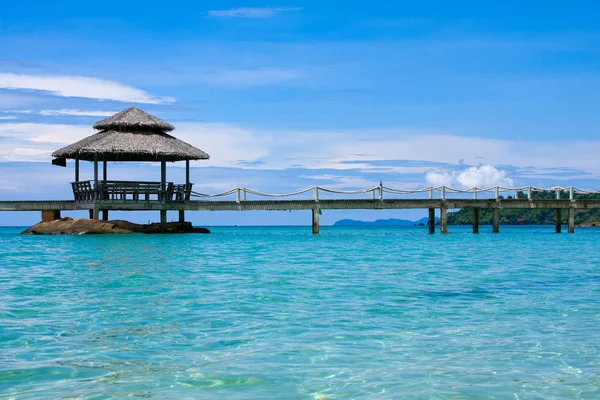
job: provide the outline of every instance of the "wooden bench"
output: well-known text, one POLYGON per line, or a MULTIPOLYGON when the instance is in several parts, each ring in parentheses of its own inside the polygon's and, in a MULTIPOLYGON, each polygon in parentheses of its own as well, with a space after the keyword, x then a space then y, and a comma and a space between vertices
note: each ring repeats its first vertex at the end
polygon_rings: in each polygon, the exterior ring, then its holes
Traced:
POLYGON ((92 185, 91 181, 81 181, 77 182, 73 182, 71 183, 74 195, 75 201, 89 201, 94 199, 94 194, 92 185))
MULTIPOLYGON (((168 183, 165 191, 161 190, 161 182, 129 181, 98 181, 97 198, 101 200, 136 201, 148 201, 152 200, 159 201, 183 201, 190 200, 192 184, 178 184, 168 183)), ((95 199, 92 181, 82 181, 72 183, 74 195, 76 201, 90 201, 95 199)))

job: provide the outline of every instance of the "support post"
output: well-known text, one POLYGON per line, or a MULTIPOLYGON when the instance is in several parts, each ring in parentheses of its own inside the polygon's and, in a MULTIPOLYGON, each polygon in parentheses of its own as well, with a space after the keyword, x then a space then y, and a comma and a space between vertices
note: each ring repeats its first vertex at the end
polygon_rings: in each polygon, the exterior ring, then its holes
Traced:
POLYGON ((161 191, 162 195, 160 200, 165 201, 166 201, 166 160, 164 156, 161 159, 161 191))
POLYGON ((94 205, 93 211, 92 214, 92 219, 97 220, 99 219, 99 215, 100 211, 98 207, 94 205))
POLYGON ((473 233, 475 234, 479 233, 479 210, 478 208, 474 208, 473 211, 473 233))
POLYGON ((447 208, 445 207, 441 207, 440 210, 440 233, 443 234, 447 234, 447 208))
MULTIPOLYGON (((98 154, 94 152, 94 200, 98 199, 98 172, 98 154)), ((97 219, 97 215, 96 214, 96 218, 93 219, 97 219)))
MULTIPOLYGON (((161 159, 161 199, 163 203, 166 203, 166 160, 164 156, 161 159)), ((161 211, 160 209, 160 223, 164 225, 167 221, 167 211, 166 209, 162 209, 161 211)))
POLYGON ((75 182, 79 182, 79 159, 75 159, 75 182))
MULTIPOLYGON (((106 181, 107 179, 107 161, 104 159, 105 155, 103 157, 103 181, 106 181)), ((108 215, 108 210, 102 209, 104 210, 101 210, 102 215, 102 219, 103 221, 107 221, 109 220, 108 215)))
MULTIPOLYGON (((186 159, 185 170, 185 176, 186 188, 189 187, 190 181, 190 161, 186 159)), ((181 223, 185 222, 185 210, 179 210, 179 222, 181 223)), ((188 197, 184 197, 184 201, 186 198, 188 197)))
POLYGON ((571 185, 571 187, 569 187, 569 199, 570 201, 574 201, 574 189, 571 185))
POLYGON ((499 233, 499 208, 493 208, 492 211, 492 233, 499 233))
POLYGON ((94 219, 94 214, 93 209, 90 209, 89 212, 89 219, 94 219))
POLYGON ((434 234, 435 232, 435 209, 433 208, 429 208, 428 210, 429 214, 428 223, 429 234, 434 234))
POLYGON ((568 233, 572 234, 573 232, 574 234, 575 222, 575 209, 571 207, 570 209, 569 207, 568 224, 568 233))
POLYGON ((527 192, 528 200, 531 201, 532 199, 532 188, 530 185, 528 188, 528 194, 527 192))
POLYGON ((189 184, 190 182, 190 161, 188 160, 186 160, 186 184, 189 184))
POLYGON ((59 210, 42 210, 41 212, 42 222, 48 222, 56 220, 61 219, 61 211, 59 210))
POLYGON ((555 229, 555 233, 561 233, 561 209, 557 207, 556 212, 555 229))
POLYGON ((315 234, 319 234, 319 210, 313 208, 312 211, 312 233, 315 234))

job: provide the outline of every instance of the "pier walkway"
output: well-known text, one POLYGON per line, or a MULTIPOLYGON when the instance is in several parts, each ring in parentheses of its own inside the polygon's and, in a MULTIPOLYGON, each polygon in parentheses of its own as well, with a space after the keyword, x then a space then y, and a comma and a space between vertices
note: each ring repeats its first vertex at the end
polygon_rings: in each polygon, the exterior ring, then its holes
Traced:
POLYGON ((368 210, 387 209, 429 209, 429 233, 435 233, 435 209, 440 210, 439 225, 441 233, 447 233, 447 209, 473 209, 473 233, 479 232, 479 209, 492 209, 492 232, 499 232, 499 209, 556 209, 556 233, 561 231, 561 210, 568 210, 568 233, 574 233, 575 210, 600 208, 600 200, 585 199, 586 195, 600 194, 600 191, 591 191, 570 187, 554 187, 546 189, 533 187, 507 188, 503 187, 459 189, 442 186, 411 190, 392 189, 381 184, 373 187, 354 191, 339 191, 316 186, 298 192, 283 194, 270 194, 246 188, 236 188, 219 194, 204 194, 192 191, 190 186, 185 188, 185 195, 180 196, 157 193, 156 197, 141 197, 129 192, 107 196, 91 189, 92 193, 87 195, 75 194, 75 200, 23 201, 0 201, 0 211, 41 211, 43 221, 60 217, 60 210, 89 210, 91 218, 98 219, 102 212, 102 219, 108 220, 108 212, 112 210, 131 211, 160 211, 164 213, 169 210, 179 211, 180 222, 184 220, 186 211, 247 211, 268 210, 273 211, 312 210, 312 229, 315 234, 319 232, 319 216, 323 210, 339 210, 362 209, 368 210), (542 192, 553 192, 553 199, 536 199, 536 194, 542 192), (341 195, 347 198, 324 198, 323 196, 336 197, 341 195))

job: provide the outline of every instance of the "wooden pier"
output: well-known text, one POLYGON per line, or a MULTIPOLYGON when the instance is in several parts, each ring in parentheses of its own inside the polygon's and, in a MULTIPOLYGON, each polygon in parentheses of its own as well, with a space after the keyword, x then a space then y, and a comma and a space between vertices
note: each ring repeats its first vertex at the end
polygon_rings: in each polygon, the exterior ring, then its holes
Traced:
MULTIPOLYGON (((114 210, 125 211, 160 211, 161 217, 168 211, 180 211, 182 216, 184 211, 311 211, 312 232, 319 234, 319 217, 322 212, 328 210, 382 210, 427 209, 429 217, 428 228, 430 233, 435 233, 435 226, 439 224, 440 234, 448 233, 447 214, 448 209, 473 209, 473 233, 479 233, 479 209, 492 209, 492 233, 500 232, 499 209, 556 209, 556 217, 555 232, 561 233, 560 217, 563 209, 568 210, 568 233, 575 232, 575 211, 600 208, 600 200, 579 200, 575 198, 577 192, 572 188, 556 188, 546 189, 559 192, 556 200, 534 200, 530 194, 527 198, 481 198, 465 199, 431 198, 425 199, 383 198, 383 192, 398 192, 381 185, 359 191, 347 192, 332 191, 324 188, 317 187, 291 194, 273 195, 245 189, 234 189, 220 194, 210 195, 189 192, 187 187, 182 187, 182 194, 168 197, 158 194, 156 199, 132 194, 128 196, 117 193, 107 197, 96 194, 97 200, 83 196, 84 200, 44 201, 0 201, 0 211, 41 211, 56 217, 60 216, 60 211, 75 210, 90 210, 90 218, 98 218, 100 214, 114 210), (354 194, 372 194, 370 199, 359 198, 349 199, 319 199, 319 191, 354 194), (281 197, 299 195, 311 191, 315 194, 315 198, 287 200, 277 199, 261 200, 247 199, 247 193, 259 196, 281 197), (215 198, 236 195, 236 200, 187 200, 191 197, 215 198), (560 192, 570 191, 570 199, 560 199, 560 192), (435 220, 435 210, 439 210, 439 222, 435 220)), ((503 188, 495 188, 464 191, 443 187, 402 192, 419 193, 438 191, 444 195, 450 191, 479 194, 494 191, 498 193, 508 190, 503 188)))
POLYGON ((137 108, 129 108, 94 124, 97 133, 54 152, 52 164, 66 168, 68 158, 74 161, 74 180, 71 184, 74 200, 52 201, 0 201, 0 211, 42 211, 42 221, 59 219, 62 211, 75 210, 89 210, 90 219, 107 219, 111 210, 132 211, 159 211, 161 223, 167 223, 167 210, 179 210, 179 222, 185 222, 185 211, 202 211, 311 210, 312 233, 319 234, 319 217, 324 210, 355 210, 428 209, 428 227, 430 234, 436 231, 435 209, 439 210, 439 229, 442 234, 448 233, 447 215, 448 209, 473 209, 473 233, 479 233, 479 209, 492 209, 492 233, 499 233, 499 209, 556 209, 556 232, 561 233, 561 209, 569 210, 568 232, 573 234, 576 210, 600 208, 600 200, 592 200, 581 195, 600 194, 575 188, 556 187, 545 189, 532 187, 508 188, 502 187, 458 189, 444 186, 411 190, 390 188, 382 184, 361 190, 341 191, 317 186, 296 192, 283 194, 270 194, 246 188, 235 188, 219 194, 204 194, 192 191, 193 185, 190 181, 190 160, 209 160, 209 154, 169 135, 175 128, 170 124, 137 108), (152 182, 107 180, 107 162, 160 162, 160 181, 152 182), (166 162, 185 161, 185 183, 166 182, 166 162), (80 180, 79 161, 93 162, 93 180, 80 180), (556 192, 555 200, 539 200, 534 197, 536 192, 556 192), (500 195, 507 192, 514 193, 514 197, 500 195), (98 174, 101 166, 102 177, 98 174), (471 199, 463 198, 471 194, 471 199))

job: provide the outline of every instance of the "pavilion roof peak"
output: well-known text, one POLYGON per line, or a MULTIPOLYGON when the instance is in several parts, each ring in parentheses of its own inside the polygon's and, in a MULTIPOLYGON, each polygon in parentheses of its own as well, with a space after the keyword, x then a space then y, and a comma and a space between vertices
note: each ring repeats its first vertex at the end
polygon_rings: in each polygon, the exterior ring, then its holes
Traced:
POLYGON ((175 129, 173 125, 138 108, 132 107, 111 116, 95 123, 93 126, 94 129, 123 131, 132 130, 156 131, 158 132, 171 131, 175 129))

